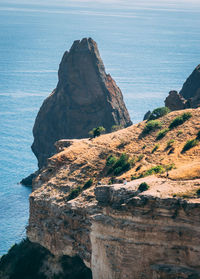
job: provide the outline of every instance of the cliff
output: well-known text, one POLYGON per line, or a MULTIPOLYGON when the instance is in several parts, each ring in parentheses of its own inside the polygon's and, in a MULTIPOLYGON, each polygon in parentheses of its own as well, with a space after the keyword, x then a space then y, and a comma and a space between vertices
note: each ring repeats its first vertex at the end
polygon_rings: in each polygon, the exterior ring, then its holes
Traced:
POLYGON ((67 138, 67 139, 82 138, 88 137, 88 132, 94 128, 102 125, 110 133, 112 125, 119 125, 123 127, 131 126, 131 121, 128 112, 124 103, 122 93, 110 75, 106 74, 104 66, 98 50, 97 44, 91 38, 87 39, 85 38, 80 41, 75 41, 70 50, 65 52, 59 67, 58 76, 59 80, 56 89, 46 98, 41 107, 36 118, 33 130, 34 141, 32 145, 32 149, 38 160, 38 164, 39 168, 45 165, 47 158, 51 157, 56 152, 54 144, 57 140, 67 138))
POLYGON ((197 97, 197 94, 200 98, 200 65, 198 65, 187 79, 183 85, 182 90, 181 88, 180 94, 186 99, 197 97))
POLYGON ((41 171, 34 183, 34 191, 30 197, 30 217, 27 232, 28 238, 33 242, 39 243, 57 257, 65 255, 72 257, 76 256, 80 257, 87 267, 92 270, 92 275, 94 279, 132 278, 136 279, 149 278, 157 279, 186 278, 200 278, 199 258, 200 254, 199 235, 200 227, 200 163, 199 124, 200 109, 191 109, 183 111, 175 111, 157 120, 161 124, 155 129, 147 131, 147 125, 145 121, 113 133, 107 134, 91 140, 86 139, 78 140, 63 140, 56 143, 58 153, 49 159, 47 167, 41 171), (149 188, 142 192, 138 189, 142 182, 147 184, 149 188), (126 185, 118 183, 124 177, 129 181, 126 185), (119 167, 126 166, 117 172, 115 166, 119 167), (187 141, 194 143, 185 148, 187 141), (93 177, 92 183, 87 182, 93 177), (163 130, 167 132, 160 136, 163 130), (100 180, 102 185, 97 185, 100 180))

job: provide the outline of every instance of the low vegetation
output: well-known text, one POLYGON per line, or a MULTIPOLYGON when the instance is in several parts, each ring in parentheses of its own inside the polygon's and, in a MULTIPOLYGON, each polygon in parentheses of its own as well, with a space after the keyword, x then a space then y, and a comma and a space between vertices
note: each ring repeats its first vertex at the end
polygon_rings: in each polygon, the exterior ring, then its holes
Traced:
POLYGON ((0 278, 21 279, 36 279, 34 278, 43 279, 47 277, 40 273, 40 269, 44 260, 50 253, 46 249, 35 243, 31 243, 28 239, 23 239, 19 244, 15 244, 8 252, 7 254, 1 257, 0 262, 0 278))
POLYGON ((149 120, 154 120, 159 118, 169 113, 170 111, 170 109, 166 107, 160 107, 155 109, 154 109, 150 115, 148 119, 149 120))
POLYGON ((157 120, 150 120, 152 121, 148 121, 145 126, 142 133, 144 135, 150 134, 149 133, 161 128, 162 126, 161 122, 157 120))
POLYGON ((196 139, 199 140, 200 140, 200 131, 198 131, 196 139))
POLYGON ((103 126, 99 126, 99 127, 94 128, 89 132, 89 136, 92 138, 98 137, 99 136, 103 133, 105 132, 105 128, 103 126))
POLYGON ((90 188, 91 187, 93 183, 93 179, 90 178, 84 185, 82 189, 84 190, 90 188))
POLYGON ((177 127, 177 126, 181 125, 186 121, 192 117, 192 114, 190 112, 186 112, 184 113, 179 116, 178 116, 172 120, 172 121, 169 126, 169 128, 170 130, 177 127))
POLYGON ((71 189, 69 194, 68 197, 68 201, 74 199, 78 196, 79 196, 79 195, 82 191, 82 187, 80 186, 76 186, 76 187, 71 189))
POLYGON ((138 188, 139 191, 142 192, 146 191, 150 188, 148 184, 145 182, 144 182, 140 184, 138 188))
POLYGON ((182 150, 182 154, 183 153, 192 148, 196 146, 197 144, 198 146, 199 140, 195 139, 191 139, 193 140, 188 140, 185 144, 182 150))
POLYGON ((106 161, 106 166, 113 166, 117 161, 118 160, 116 156, 112 155, 109 155, 109 156, 106 161))
POLYGON ((172 139, 168 141, 166 147, 166 149, 172 148, 175 142, 175 141, 176 140, 172 139))
POLYGON ((156 140, 160 140, 161 139, 166 135, 169 130, 170 129, 167 128, 163 129, 157 133, 157 135, 156 140))
POLYGON ((109 167, 108 174, 112 173, 116 176, 123 173, 127 171, 133 166, 134 162, 134 160, 131 160, 129 159, 129 155, 125 153, 122 153, 120 157, 118 158, 115 156, 111 155, 107 158, 106 162, 106 166, 108 166, 109 167))
POLYGON ((151 153, 153 153, 157 150, 159 149, 159 144, 156 144, 152 150, 151 153))
POLYGON ((164 173, 165 171, 165 167, 161 165, 156 165, 158 166, 155 166, 144 172, 141 176, 142 177, 143 177, 155 174, 164 173))

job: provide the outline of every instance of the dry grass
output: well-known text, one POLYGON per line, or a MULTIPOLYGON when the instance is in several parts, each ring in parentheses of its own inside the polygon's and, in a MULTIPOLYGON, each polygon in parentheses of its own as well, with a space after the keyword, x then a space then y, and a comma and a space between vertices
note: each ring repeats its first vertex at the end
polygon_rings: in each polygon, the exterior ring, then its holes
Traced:
MULTIPOLYGON (((150 133, 144 137, 141 136, 146 120, 140 123, 121 130, 92 139, 75 140, 73 144, 56 155, 49 159, 49 168, 53 170, 49 175, 47 170, 44 170, 35 182, 42 181, 49 185, 53 185, 58 188, 61 187, 77 185, 83 185, 89 178, 93 178, 94 182, 101 181, 107 183, 111 177, 107 175, 106 160, 108 156, 112 154, 118 156, 124 152, 128 154, 130 158, 135 160, 135 163, 131 169, 117 178, 126 177, 127 180, 131 180, 131 176, 139 176, 147 170, 154 166, 160 165, 164 166, 174 164, 176 169, 169 171, 169 178, 176 180, 200 178, 200 144, 182 154, 181 152, 187 140, 194 138, 200 129, 200 109, 187 109, 192 113, 192 117, 184 123, 176 128, 167 132, 163 139, 156 140, 159 130, 150 133), (166 149, 167 142, 173 139, 174 141, 173 147, 166 149), (159 144, 159 149, 152 153, 155 144, 159 144), (182 129, 182 133, 178 132, 182 129)), ((174 118, 183 113, 183 111, 174 111, 159 119, 162 124, 162 129, 167 129, 170 123, 174 118)), ((165 172, 162 176, 166 176, 165 172)))

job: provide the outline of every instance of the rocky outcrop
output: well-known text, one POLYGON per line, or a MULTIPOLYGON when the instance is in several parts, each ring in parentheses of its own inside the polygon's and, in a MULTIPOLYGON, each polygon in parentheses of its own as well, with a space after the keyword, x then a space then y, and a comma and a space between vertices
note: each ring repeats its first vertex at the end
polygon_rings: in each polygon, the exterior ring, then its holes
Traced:
POLYGON ((175 91, 171 91, 170 90, 169 95, 165 100, 165 106, 166 106, 171 110, 178 110, 190 108, 195 108, 200 107, 200 65, 198 65, 192 73, 187 79, 183 85, 183 86, 180 92, 175 91))
POLYGON ((151 114, 151 111, 150 110, 146 112, 143 118, 143 121, 148 119, 151 114))
POLYGON ((182 90, 181 88, 180 94, 186 99, 188 99, 196 97, 198 95, 200 95, 200 65, 198 65, 187 79, 183 85, 182 90))
POLYGON ((91 38, 87 39, 85 38, 80 41, 75 41, 70 50, 65 52, 60 65, 58 74, 59 80, 56 88, 43 103, 40 109, 35 122, 33 130, 34 140, 32 149, 38 160, 39 169, 46 164, 46 159, 52 156, 56 152, 54 144, 57 140, 66 138, 68 139, 88 137, 88 132, 95 127, 102 126, 110 133, 112 125, 119 125, 122 127, 126 127, 132 124, 127 110, 124 103, 122 93, 110 75, 107 75, 96 44, 91 38))
POLYGON ((187 101, 176 91, 170 91, 168 96, 165 100, 165 106, 169 108, 172 111, 177 110, 181 110, 186 108, 186 103, 187 101))

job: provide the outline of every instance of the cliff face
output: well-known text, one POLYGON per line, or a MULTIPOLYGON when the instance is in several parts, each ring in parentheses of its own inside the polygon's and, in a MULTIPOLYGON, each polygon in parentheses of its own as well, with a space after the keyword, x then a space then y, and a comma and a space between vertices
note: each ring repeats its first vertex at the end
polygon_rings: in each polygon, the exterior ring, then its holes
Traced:
POLYGON ((68 255, 72 257, 77 254, 92 271, 93 279, 152 278, 156 279, 181 278, 200 278, 199 258, 200 254, 199 238, 200 218, 200 198, 189 202, 171 197, 175 193, 181 191, 186 185, 188 189, 195 189, 194 184, 200 186, 200 179, 183 183, 171 182, 165 179, 157 179, 153 177, 131 182, 126 185, 97 186, 95 190, 95 196, 88 190, 76 199, 66 203, 58 192, 51 194, 43 189, 40 193, 36 191, 31 198, 31 212, 28 230, 28 236, 31 241, 39 243, 57 256, 68 255), (143 194, 137 191, 139 184, 146 181, 151 189, 143 194), (171 193, 167 190, 170 184, 171 193))
POLYGON ((197 94, 200 98, 200 65, 198 65, 187 79, 183 85, 182 90, 181 88, 180 94, 186 99, 193 98, 197 96, 197 94))
POLYGON ((88 132, 92 129, 98 126, 104 126, 109 133, 113 125, 120 125, 124 128, 132 124, 127 110, 124 103, 122 93, 110 75, 107 75, 96 44, 92 39, 85 39, 79 41, 75 41, 72 46, 69 52, 66 51, 61 61, 58 74, 59 80, 56 88, 43 103, 37 116, 33 130, 34 140, 32 149, 38 160, 39 169, 46 163, 46 159, 52 156, 55 152, 54 144, 57 140, 65 138, 71 139, 88 137, 88 132))
MULTIPOLYGON (((151 152, 155 145, 158 131, 154 131, 144 137, 140 137, 146 123, 143 122, 125 129, 90 140, 86 139, 78 140, 64 140, 57 142, 56 146, 60 152, 49 159, 47 168, 42 170, 35 181, 34 187, 35 191, 30 195, 30 216, 27 234, 31 241, 38 243, 46 248, 57 257, 67 255, 71 257, 78 256, 92 272, 93 279, 119 279, 128 278, 140 279, 151 278, 155 279, 200 278, 200 268, 199 264, 200 250, 199 240, 200 234, 200 198, 196 193, 200 186, 200 144, 183 153, 181 152, 186 141, 197 137, 197 133, 200 129, 199 119, 200 115, 200 109, 186 110, 193 116, 180 126, 172 129, 159 142, 159 147, 155 152, 151 152), (112 154, 119 156, 124 153, 128 154, 135 162, 131 169, 116 177, 117 180, 126 177, 129 181, 131 176, 136 177, 155 166, 174 165, 175 169, 170 170, 167 177, 165 172, 155 176, 147 176, 128 182, 127 185, 119 184, 107 185, 113 178, 106 163, 108 156, 112 154), (93 178, 94 182, 90 188, 83 188, 78 196, 72 194, 90 178, 93 178), (149 185, 149 189, 143 193, 138 190, 139 185, 145 182, 149 185), (170 148, 165 145, 173 138, 173 144, 170 148), (101 179, 102 185, 95 185, 101 179)), ((175 118, 183 113, 182 111, 175 111, 161 118, 162 129, 166 129, 175 118)))
POLYGON ((165 100, 165 105, 173 111, 174 110, 178 110, 190 108, 196 108, 200 106, 200 65, 198 65, 187 79, 183 85, 183 86, 180 92, 175 91, 171 91, 170 90, 169 95, 165 100))

